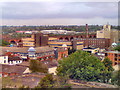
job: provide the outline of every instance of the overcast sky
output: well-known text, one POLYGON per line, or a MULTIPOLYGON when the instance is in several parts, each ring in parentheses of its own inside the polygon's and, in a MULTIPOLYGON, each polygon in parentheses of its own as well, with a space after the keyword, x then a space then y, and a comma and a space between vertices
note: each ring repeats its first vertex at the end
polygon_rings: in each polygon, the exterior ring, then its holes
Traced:
POLYGON ((116 2, 79 2, 3 2, 5 3, 0 3, 0 5, 2 9, 2 17, 2 25, 82 25, 87 23, 90 24, 98 24, 102 25, 107 23, 108 22, 113 25, 117 25, 118 21, 118 3, 116 2))

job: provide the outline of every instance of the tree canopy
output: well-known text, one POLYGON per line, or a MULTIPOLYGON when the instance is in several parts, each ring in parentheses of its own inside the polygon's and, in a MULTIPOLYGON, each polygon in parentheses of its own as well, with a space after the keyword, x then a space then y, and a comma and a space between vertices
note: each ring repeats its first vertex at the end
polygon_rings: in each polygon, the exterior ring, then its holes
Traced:
POLYGON ((32 72, 40 72, 47 73, 48 71, 48 70, 47 66, 40 62, 41 61, 35 60, 30 60, 30 66, 29 67, 32 72))
POLYGON ((52 74, 48 74, 43 78, 41 79, 37 87, 35 88, 52 88, 54 86, 54 82, 55 82, 53 78, 52 74))
POLYGON ((108 83, 109 81, 112 77, 112 73, 114 70, 112 66, 112 61, 108 58, 107 57, 103 60, 103 64, 105 65, 105 70, 103 74, 103 81, 104 83, 108 83))
POLYGON ((2 46, 6 46, 10 44, 10 43, 4 40, 1 40, 0 38, 0 45, 2 46))
POLYGON ((117 71, 112 74, 112 81, 111 79, 112 84, 120 86, 120 70, 117 71))
POLYGON ((119 45, 115 47, 114 50, 120 51, 120 45, 119 45))
POLYGON ((105 69, 105 67, 103 63, 96 57, 84 51, 78 50, 80 51, 77 51, 69 56, 70 57, 64 58, 65 59, 59 61, 59 65, 57 69, 57 74, 61 76, 70 75, 68 76, 72 79, 75 79, 89 81, 102 81, 101 78, 102 80, 102 75, 105 69))

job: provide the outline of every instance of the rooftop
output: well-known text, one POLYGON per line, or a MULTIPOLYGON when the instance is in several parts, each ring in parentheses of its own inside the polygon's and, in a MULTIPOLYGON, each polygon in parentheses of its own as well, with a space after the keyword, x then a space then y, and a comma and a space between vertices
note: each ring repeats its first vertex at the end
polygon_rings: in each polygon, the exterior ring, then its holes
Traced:
POLYGON ((14 65, 4 65, 0 64, 1 67, 2 65, 2 72, 7 73, 14 73, 23 74, 23 73, 26 69, 27 67, 20 66, 14 65))
POLYGON ((15 61, 23 60, 19 57, 15 56, 16 57, 9 57, 8 60, 12 61, 16 60, 15 61))
MULTIPOLYGON (((8 50, 11 52, 15 52, 28 53, 28 51, 29 47, 0 47, 1 50, 2 48, 2 53, 4 53, 8 50)), ((36 47, 35 49, 37 54, 38 53, 46 52, 54 50, 54 48, 46 46, 42 47, 36 47)))
POLYGON ((120 52, 118 51, 107 51, 104 53, 119 53, 120 55, 120 52))

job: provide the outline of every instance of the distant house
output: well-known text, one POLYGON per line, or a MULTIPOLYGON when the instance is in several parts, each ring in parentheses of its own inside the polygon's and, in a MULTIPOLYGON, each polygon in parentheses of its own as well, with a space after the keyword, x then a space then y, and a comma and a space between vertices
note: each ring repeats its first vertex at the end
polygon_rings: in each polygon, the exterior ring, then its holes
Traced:
POLYGON ((3 55, 1 56, 0 57, 0 64, 8 64, 13 65, 11 64, 15 65, 13 64, 18 64, 22 63, 23 60, 19 57, 16 56, 12 57, 4 55, 3 55))
POLYGON ((55 57, 58 61, 59 60, 68 56, 68 51, 67 47, 61 47, 63 48, 59 48, 55 49, 54 54, 55 52, 55 57))
POLYGON ((98 48, 86 47, 88 48, 84 48, 81 50, 89 52, 90 53, 95 53, 99 52, 99 48, 98 48))
POLYGON ((11 64, 9 65, 14 64, 18 64, 22 63, 23 60, 19 57, 15 56, 17 57, 9 57, 8 60, 8 64, 11 64))
POLYGON ((0 64, 8 64, 8 56, 4 55, 1 55, 0 58, 0 64))

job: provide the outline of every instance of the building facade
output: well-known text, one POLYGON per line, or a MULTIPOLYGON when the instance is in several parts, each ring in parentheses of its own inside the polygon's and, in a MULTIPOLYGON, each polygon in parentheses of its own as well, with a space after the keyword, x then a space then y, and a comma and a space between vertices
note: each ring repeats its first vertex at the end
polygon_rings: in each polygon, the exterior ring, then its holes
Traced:
POLYGON ((4 55, 1 55, 0 58, 0 64, 8 64, 8 56, 4 55))
POLYGON ((30 36, 32 37, 29 38, 22 38, 23 46, 26 47, 33 47, 46 46, 48 43, 48 36, 46 35, 44 35, 40 33, 37 33, 30 36))
POLYGON ((116 51, 107 51, 106 53, 105 51, 105 56, 109 58, 112 62, 112 64, 113 66, 118 65, 120 64, 120 52, 116 51))
MULTIPOLYGON (((60 50, 62 49, 59 50, 58 48, 58 53, 55 53, 55 49, 51 47, 45 46, 43 47, 34 47, 36 48, 30 47, 31 48, 27 47, 2 47, 2 52, 5 53, 13 53, 11 54, 16 55, 20 57, 20 59, 21 57, 23 61, 27 61, 31 59, 42 61, 49 60, 58 60, 58 58, 56 58, 55 59, 56 54, 61 54, 59 53, 63 54, 61 53, 65 54, 66 53, 65 57, 66 56, 68 55, 68 50, 62 50, 64 49, 60 50)), ((11 63, 15 63, 17 63, 15 62, 14 61, 14 59, 11 59, 11 63)), ((59 58, 63 58, 62 57, 62 56, 56 55, 59 56, 59 58)), ((16 60, 18 64, 20 62, 16 59, 16 60)))
POLYGON ((4 55, 3 55, 1 56, 0 57, 0 64, 6 64, 13 65, 22 63, 23 60, 19 57, 16 56, 12 57, 4 55))
POLYGON ((84 43, 83 45, 84 47, 87 46, 91 47, 100 48, 102 49, 110 47, 111 43, 110 45, 110 39, 100 38, 87 38, 89 39, 85 38, 82 38, 77 40, 80 41, 84 43))
POLYGON ((75 41, 77 40, 73 41, 75 40, 71 41, 67 41, 57 40, 49 40, 48 43, 49 46, 52 47, 57 48, 62 47, 62 45, 66 44, 68 48, 73 49, 79 50, 83 48, 83 42, 81 41, 75 41))
POLYGON ((115 29, 111 29, 111 25, 104 25, 102 30, 98 31, 97 32, 97 38, 104 38, 112 40, 110 41, 111 45, 113 42, 118 43, 120 43, 120 31, 115 29))

